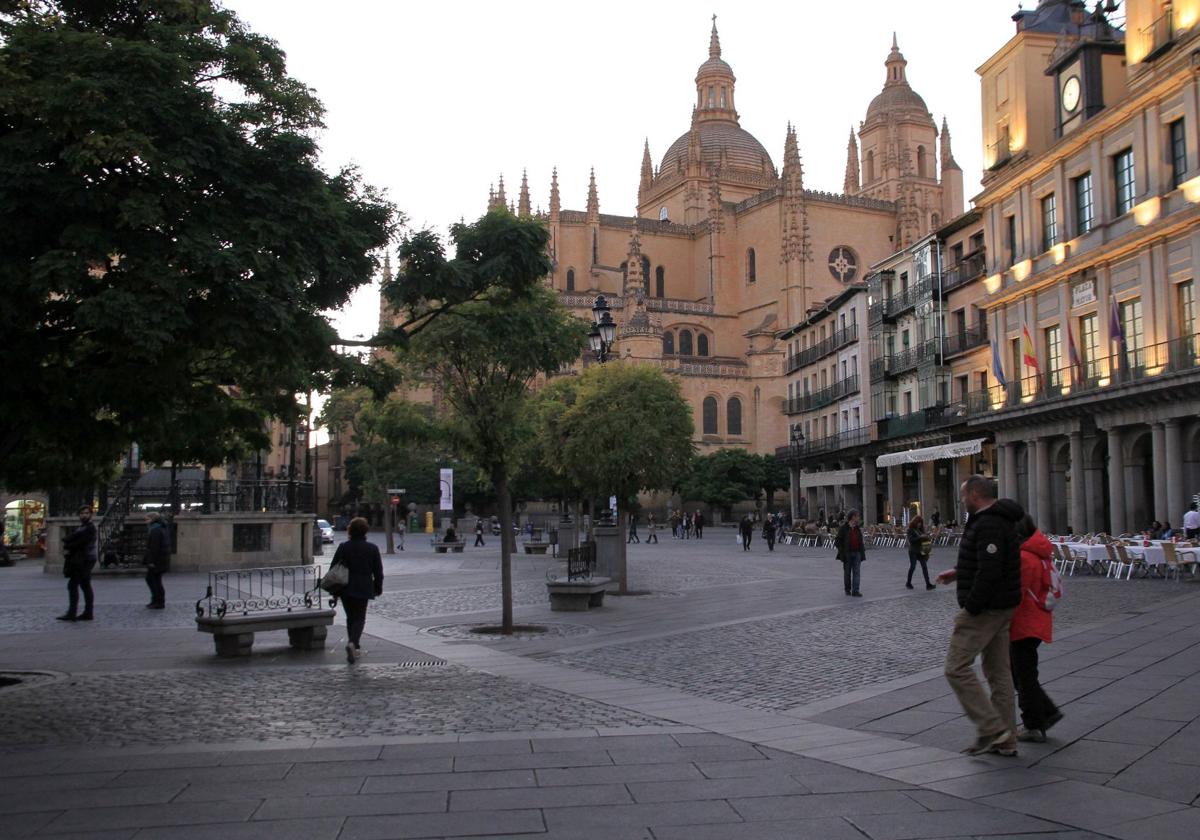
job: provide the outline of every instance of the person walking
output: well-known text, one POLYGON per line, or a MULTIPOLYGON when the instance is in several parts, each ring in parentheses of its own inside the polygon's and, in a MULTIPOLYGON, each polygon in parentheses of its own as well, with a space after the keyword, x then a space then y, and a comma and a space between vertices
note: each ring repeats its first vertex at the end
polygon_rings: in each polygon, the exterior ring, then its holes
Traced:
POLYGON ((475 538, 474 547, 486 546, 483 537, 483 523, 482 519, 477 519, 474 530, 475 538))
POLYGON ((693 521, 691 516, 685 513, 682 516, 682 520, 683 539, 690 539, 693 525, 693 521))
POLYGON ((768 546, 768 550, 773 552, 776 539, 777 530, 774 518, 768 515, 764 520, 762 535, 768 546))
POLYGON ((681 522, 681 518, 678 510, 673 510, 668 513, 668 518, 670 525, 673 539, 679 539, 680 537, 679 531, 681 522))
POLYGON ((856 510, 852 510, 838 531, 835 540, 836 557, 843 565, 845 594, 854 597, 863 597, 860 590, 861 578, 861 565, 866 556, 864 536, 861 528, 859 514, 856 510))
POLYGON ((1194 540, 1200 537, 1200 513, 1196 502, 1192 502, 1188 511, 1184 513, 1183 518, 1182 525, 1184 529, 1186 539, 1190 540, 1194 540))
POLYGON ((703 539, 703 531, 705 523, 705 518, 702 512, 698 508, 694 514, 694 525, 697 539, 703 539))
POLYGON ((93 511, 91 505, 84 505, 78 511, 80 525, 62 541, 65 555, 63 573, 68 581, 69 606, 67 612, 56 618, 63 621, 91 621, 94 617, 94 597, 91 582, 91 572, 97 561, 97 529, 92 521, 93 511), (84 611, 77 614, 80 589, 84 596, 84 611))
POLYGON ((370 600, 382 594, 383 576, 382 560, 378 547, 366 539, 369 526, 366 519, 354 518, 347 528, 349 539, 338 546, 330 566, 340 564, 349 568, 349 582, 335 593, 336 599, 340 600, 345 614, 348 636, 345 649, 348 662, 352 664, 361 656, 361 637, 364 629, 368 604, 370 600))
POLYGON ((636 511, 629 513, 629 528, 627 540, 627 544, 632 543, 641 543, 637 530, 639 515, 636 511))
POLYGON ((658 544, 657 531, 658 527, 653 513, 649 513, 648 516, 647 528, 648 532, 647 544, 653 543, 658 544))
POLYGON ((912 578, 918 562, 923 574, 927 590, 932 590, 936 588, 930 580, 928 569, 928 560, 932 546, 932 540, 925 532, 923 517, 919 515, 911 519, 907 533, 909 566, 906 584, 906 589, 913 589, 912 578))
POLYGON ((753 533, 753 521, 748 513, 740 520, 739 527, 739 534, 742 543, 743 551, 749 551, 753 533))
POLYGON ((397 538, 397 544, 400 551, 404 551, 404 545, 407 527, 406 524, 406 518, 402 511, 401 514, 395 518, 395 531, 397 538))
POLYGON ((1040 685, 1038 670, 1040 644, 1052 642, 1053 613, 1044 607, 1050 590, 1053 549, 1050 543, 1027 513, 1015 526, 1017 537, 1021 542, 1020 554, 1021 572, 1021 600, 1013 615, 1010 633, 1010 652, 1011 666, 1023 727, 1017 734, 1018 741, 1043 743, 1047 740, 1046 731, 1062 719, 1062 713, 1040 685))
POLYGON ((151 600, 147 607, 151 609, 165 609, 165 592, 162 582, 162 576, 169 569, 171 546, 170 534, 160 513, 154 512, 147 516, 148 528, 144 560, 147 570, 145 579, 151 594, 151 600))
POLYGON ((1012 616, 1021 599, 1021 570, 1020 543, 1014 526, 1025 515, 1021 507, 1011 499, 997 500, 996 483, 988 477, 973 475, 960 486, 961 505, 968 516, 961 539, 956 566, 937 575, 937 583, 957 582, 957 600, 961 609, 956 615, 945 664, 945 676, 966 714, 976 726, 977 739, 962 751, 972 756, 991 752, 1010 757, 1017 754, 1017 738, 1012 729, 1015 719, 1014 685, 1010 662, 1010 631, 1012 616), (982 659, 982 670, 990 688, 990 695, 984 691, 972 665, 978 656, 982 659))

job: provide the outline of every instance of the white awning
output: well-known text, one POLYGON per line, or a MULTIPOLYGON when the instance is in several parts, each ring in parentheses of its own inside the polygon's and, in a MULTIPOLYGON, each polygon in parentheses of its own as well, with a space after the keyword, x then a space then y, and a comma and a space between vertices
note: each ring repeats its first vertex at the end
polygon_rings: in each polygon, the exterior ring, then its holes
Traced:
POLYGON ((858 469, 846 469, 848 470, 826 471, 814 473, 801 473, 795 486, 799 488, 830 486, 855 485, 858 483, 858 469))
POLYGON ((977 439, 886 454, 876 458, 876 467, 885 467, 899 464, 924 462, 945 459, 953 459, 979 453, 986 438, 977 439))

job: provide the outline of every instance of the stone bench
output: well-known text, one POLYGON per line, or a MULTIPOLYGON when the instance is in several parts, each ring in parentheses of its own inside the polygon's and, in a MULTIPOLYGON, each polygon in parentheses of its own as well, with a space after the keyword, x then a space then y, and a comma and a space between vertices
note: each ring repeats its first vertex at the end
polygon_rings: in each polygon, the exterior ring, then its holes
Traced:
POLYGON ((223 657, 250 656, 255 632, 287 630, 290 647, 305 650, 324 649, 328 626, 332 626, 336 613, 334 609, 300 609, 289 612, 275 611, 258 614, 215 616, 197 616, 196 621, 198 631, 213 634, 217 656, 223 657))
POLYGON ((547 580, 547 587, 552 611, 585 611, 593 607, 602 607, 607 585, 611 582, 611 578, 603 577, 580 578, 572 580, 564 577, 547 580))
POLYGON ((547 541, 526 541, 524 544, 524 550, 526 554, 545 554, 552 544, 547 541))
POLYGON ((463 553, 465 546, 465 541, 448 542, 432 540, 431 544, 434 548, 436 553, 440 554, 449 552, 454 553, 463 553))

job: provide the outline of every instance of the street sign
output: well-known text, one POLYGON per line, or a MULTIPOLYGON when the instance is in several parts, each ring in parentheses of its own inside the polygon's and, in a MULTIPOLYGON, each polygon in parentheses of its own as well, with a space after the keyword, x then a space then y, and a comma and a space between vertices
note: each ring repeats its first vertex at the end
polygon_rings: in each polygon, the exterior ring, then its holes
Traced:
POLYGON ((391 502, 394 506, 400 502, 400 496, 394 494, 391 498, 391 502))
POLYGON ((402 495, 406 493, 406 490, 403 488, 389 488, 385 491, 391 495, 402 495))

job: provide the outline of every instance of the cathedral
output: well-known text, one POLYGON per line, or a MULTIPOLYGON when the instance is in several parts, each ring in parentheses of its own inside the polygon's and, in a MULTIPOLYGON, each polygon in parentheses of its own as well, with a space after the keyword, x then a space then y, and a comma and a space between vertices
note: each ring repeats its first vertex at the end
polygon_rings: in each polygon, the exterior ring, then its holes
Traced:
MULTIPOLYGON (((852 283, 861 282, 870 266, 912 243, 963 212, 963 176, 951 154, 949 130, 944 120, 940 132, 923 99, 908 85, 905 60, 895 40, 886 59, 883 89, 870 103, 857 130, 850 131, 843 193, 835 194, 806 189, 797 130, 790 124, 783 142, 781 170, 765 145, 739 125, 733 67, 724 59, 714 17, 707 58, 698 67, 690 124, 655 165, 647 139, 641 166, 636 217, 603 213, 593 172, 584 210, 564 209, 555 172, 550 186, 549 211, 541 216, 549 230, 553 270, 548 280, 567 306, 589 317, 596 296, 604 294, 618 324, 616 354, 630 362, 656 365, 678 377, 696 420, 696 441, 701 452, 731 445, 766 454, 787 443, 788 425, 784 413, 786 348, 776 335, 803 320, 852 283)), ((523 177, 515 213, 531 216, 529 185, 523 177)), ((509 206, 502 179, 489 196, 489 207, 509 206)))

